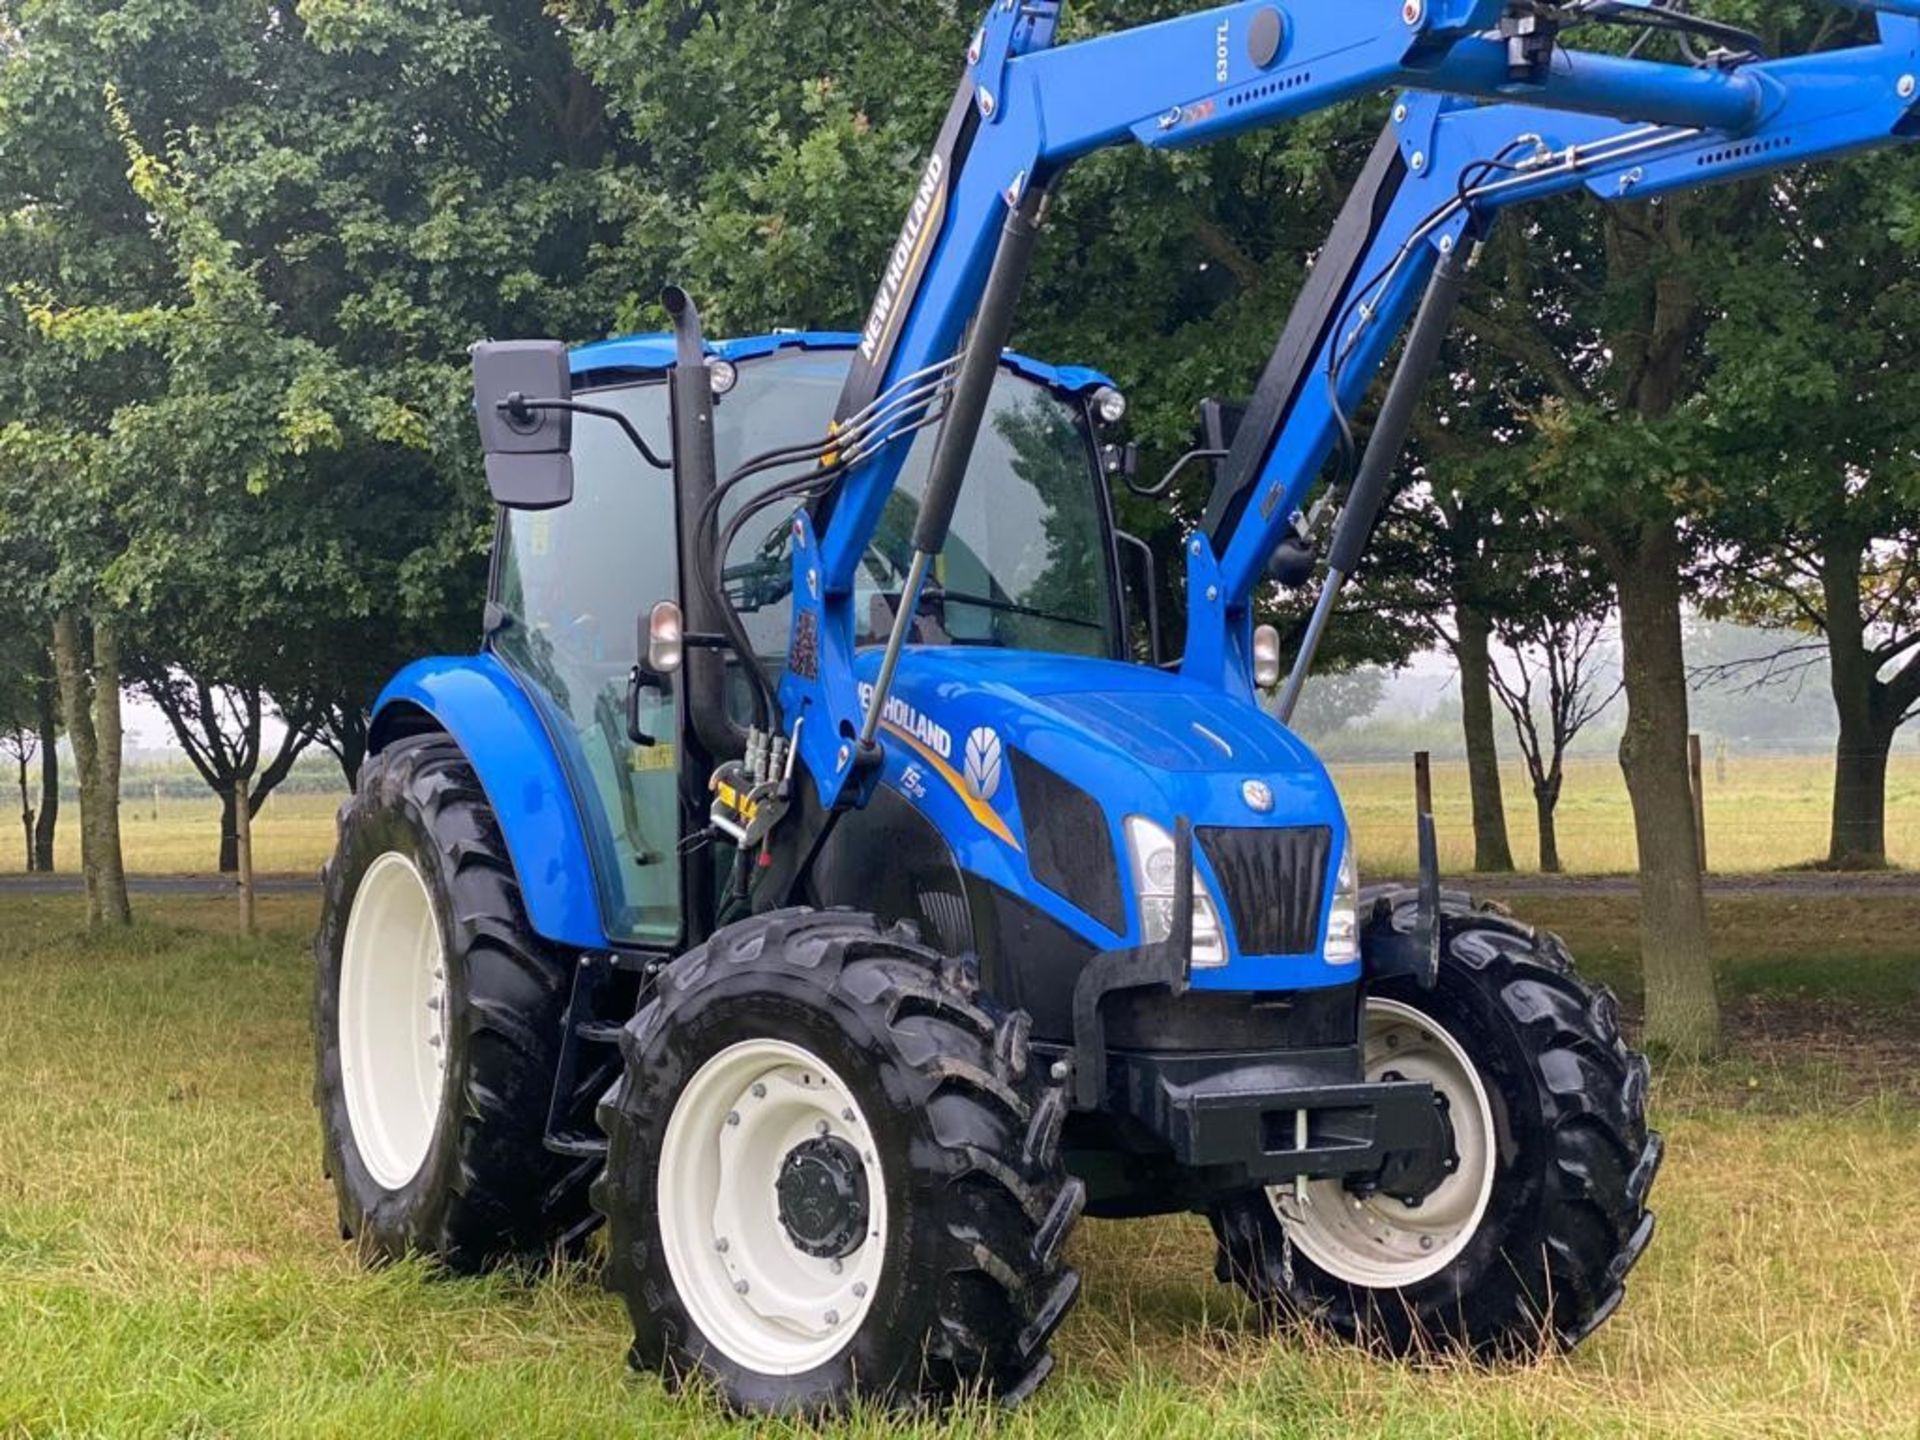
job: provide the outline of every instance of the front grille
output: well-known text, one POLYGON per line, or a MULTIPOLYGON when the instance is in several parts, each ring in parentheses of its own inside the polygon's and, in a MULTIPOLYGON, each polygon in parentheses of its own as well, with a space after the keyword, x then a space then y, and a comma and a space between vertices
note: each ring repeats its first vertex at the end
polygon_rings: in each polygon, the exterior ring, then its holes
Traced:
POLYGON ((1251 955, 1299 955, 1316 949, 1331 847, 1329 826, 1262 829, 1203 827, 1196 832, 1203 851, 1217 877, 1241 953, 1251 955))
POLYGON ((1093 797, 1019 749, 1011 750, 1016 791, 1025 826, 1030 868, 1035 879, 1117 933, 1125 930, 1126 924, 1115 855, 1105 812, 1093 797))

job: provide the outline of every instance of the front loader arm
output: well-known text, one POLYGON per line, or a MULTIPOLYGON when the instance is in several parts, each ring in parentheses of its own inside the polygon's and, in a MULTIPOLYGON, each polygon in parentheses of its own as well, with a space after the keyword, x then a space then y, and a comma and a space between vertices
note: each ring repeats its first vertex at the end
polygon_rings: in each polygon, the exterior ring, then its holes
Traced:
POLYGON ((915 599, 906 595, 880 682, 862 697, 851 677, 854 578, 909 447, 872 443, 891 428, 943 411, 915 551, 937 554, 955 488, 970 456, 993 367, 1011 326, 1010 303, 982 315, 982 298, 1017 287, 1047 189, 1075 158, 1130 139, 1158 149, 1226 138, 1388 88, 1430 93, 1402 106, 1381 175, 1391 190, 1352 238, 1348 284, 1321 286, 1294 353, 1295 385, 1272 395, 1263 424, 1239 441, 1228 474, 1236 493, 1191 544, 1188 670, 1245 693, 1252 599, 1273 549, 1325 464, 1340 413, 1358 403, 1416 304, 1442 245, 1459 244, 1475 214, 1635 171, 1634 193, 1647 194, 1897 139, 1911 112, 1895 89, 1870 101, 1834 91, 1892 83, 1913 64, 1918 21, 1881 15, 1882 43, 1833 55, 1734 67, 1697 67, 1554 48, 1531 70, 1495 32, 1518 0, 1251 0, 1055 48, 1059 0, 996 0, 970 47, 964 76, 884 273, 837 413, 840 424, 866 432, 862 456, 795 527, 796 632, 780 700, 789 720, 806 717, 800 748, 825 806, 840 801, 880 708, 915 599), (1436 214, 1479 163, 1508 155, 1526 133, 1540 134, 1549 153, 1630 136, 1629 169, 1613 149, 1558 170, 1546 165, 1447 214, 1436 214), (1386 284, 1365 296, 1368 322, 1355 332, 1347 307, 1378 268, 1386 284), (1335 385, 1311 383, 1337 353, 1335 385))
MULTIPOLYGON (((1920 137, 1920 20, 1882 16, 1880 43, 1747 67, 1772 95, 1764 120, 1740 138, 1696 127, 1640 126, 1524 105, 1478 105, 1437 95, 1408 95, 1397 105, 1381 144, 1296 309, 1241 428, 1205 517, 1201 549, 1189 545, 1191 603, 1187 670, 1246 694, 1252 607, 1276 547, 1292 532, 1339 439, 1340 418, 1357 410, 1423 296, 1442 256, 1476 241, 1506 208, 1584 189, 1603 202, 1656 197, 1920 137)), ((1396 456, 1404 435, 1385 441, 1396 456)))

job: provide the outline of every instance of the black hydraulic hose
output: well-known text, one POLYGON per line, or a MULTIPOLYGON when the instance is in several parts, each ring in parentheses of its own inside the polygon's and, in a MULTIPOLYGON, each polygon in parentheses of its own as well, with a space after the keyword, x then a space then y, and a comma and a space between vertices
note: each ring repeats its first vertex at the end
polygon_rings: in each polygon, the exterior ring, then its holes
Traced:
POLYGON ((938 433, 913 537, 914 551, 936 556, 943 548, 1005 346, 1010 335, 1014 312, 1038 236, 1046 192, 1037 185, 1030 187, 1017 206, 1009 212, 948 406, 938 433))
POLYGON ((1353 574, 1371 536, 1405 446, 1405 442, 1463 294, 1469 271, 1469 244, 1463 244, 1441 257, 1417 314, 1343 510, 1330 548, 1329 569, 1345 577, 1353 574))
POLYGON ((1290 723, 1340 594, 1364 552, 1385 501, 1415 413, 1442 348, 1463 292, 1470 265, 1470 253, 1466 243, 1443 255, 1430 280, 1343 510, 1331 547, 1327 576, 1275 712, 1283 724, 1290 723))

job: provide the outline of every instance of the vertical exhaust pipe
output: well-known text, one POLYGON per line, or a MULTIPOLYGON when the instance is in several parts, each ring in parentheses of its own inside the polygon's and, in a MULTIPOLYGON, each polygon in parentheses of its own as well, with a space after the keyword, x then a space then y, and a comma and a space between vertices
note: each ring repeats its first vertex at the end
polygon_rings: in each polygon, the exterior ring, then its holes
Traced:
MULTIPOLYGON (((676 364, 669 384, 676 508, 682 520, 678 542, 678 558, 687 633, 709 636, 725 632, 720 597, 700 581, 718 537, 717 519, 696 534, 691 523, 717 487, 712 394, 698 306, 684 290, 673 285, 665 290, 661 299, 674 327, 676 364)), ((724 653, 705 644, 687 648, 682 672, 688 728, 710 765, 745 753, 745 730, 730 718, 726 703, 726 662, 724 653)), ((751 657, 742 657, 742 664, 754 663, 751 657)))

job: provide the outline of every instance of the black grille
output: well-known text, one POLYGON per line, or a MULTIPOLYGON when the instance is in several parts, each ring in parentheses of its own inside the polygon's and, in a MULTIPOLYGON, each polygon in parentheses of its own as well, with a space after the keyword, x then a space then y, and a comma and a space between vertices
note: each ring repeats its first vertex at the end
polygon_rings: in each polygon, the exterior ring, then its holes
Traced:
POLYGON ((1030 867, 1035 879, 1117 933, 1126 928, 1117 866, 1106 815, 1093 797, 1018 749, 1012 751, 1013 770, 1022 817, 1025 825, 1030 867))
POLYGON ((1199 828, 1196 832, 1201 846, 1217 877, 1241 953, 1252 955, 1299 955, 1316 949, 1331 846, 1331 830, 1323 826, 1270 829, 1199 828))

